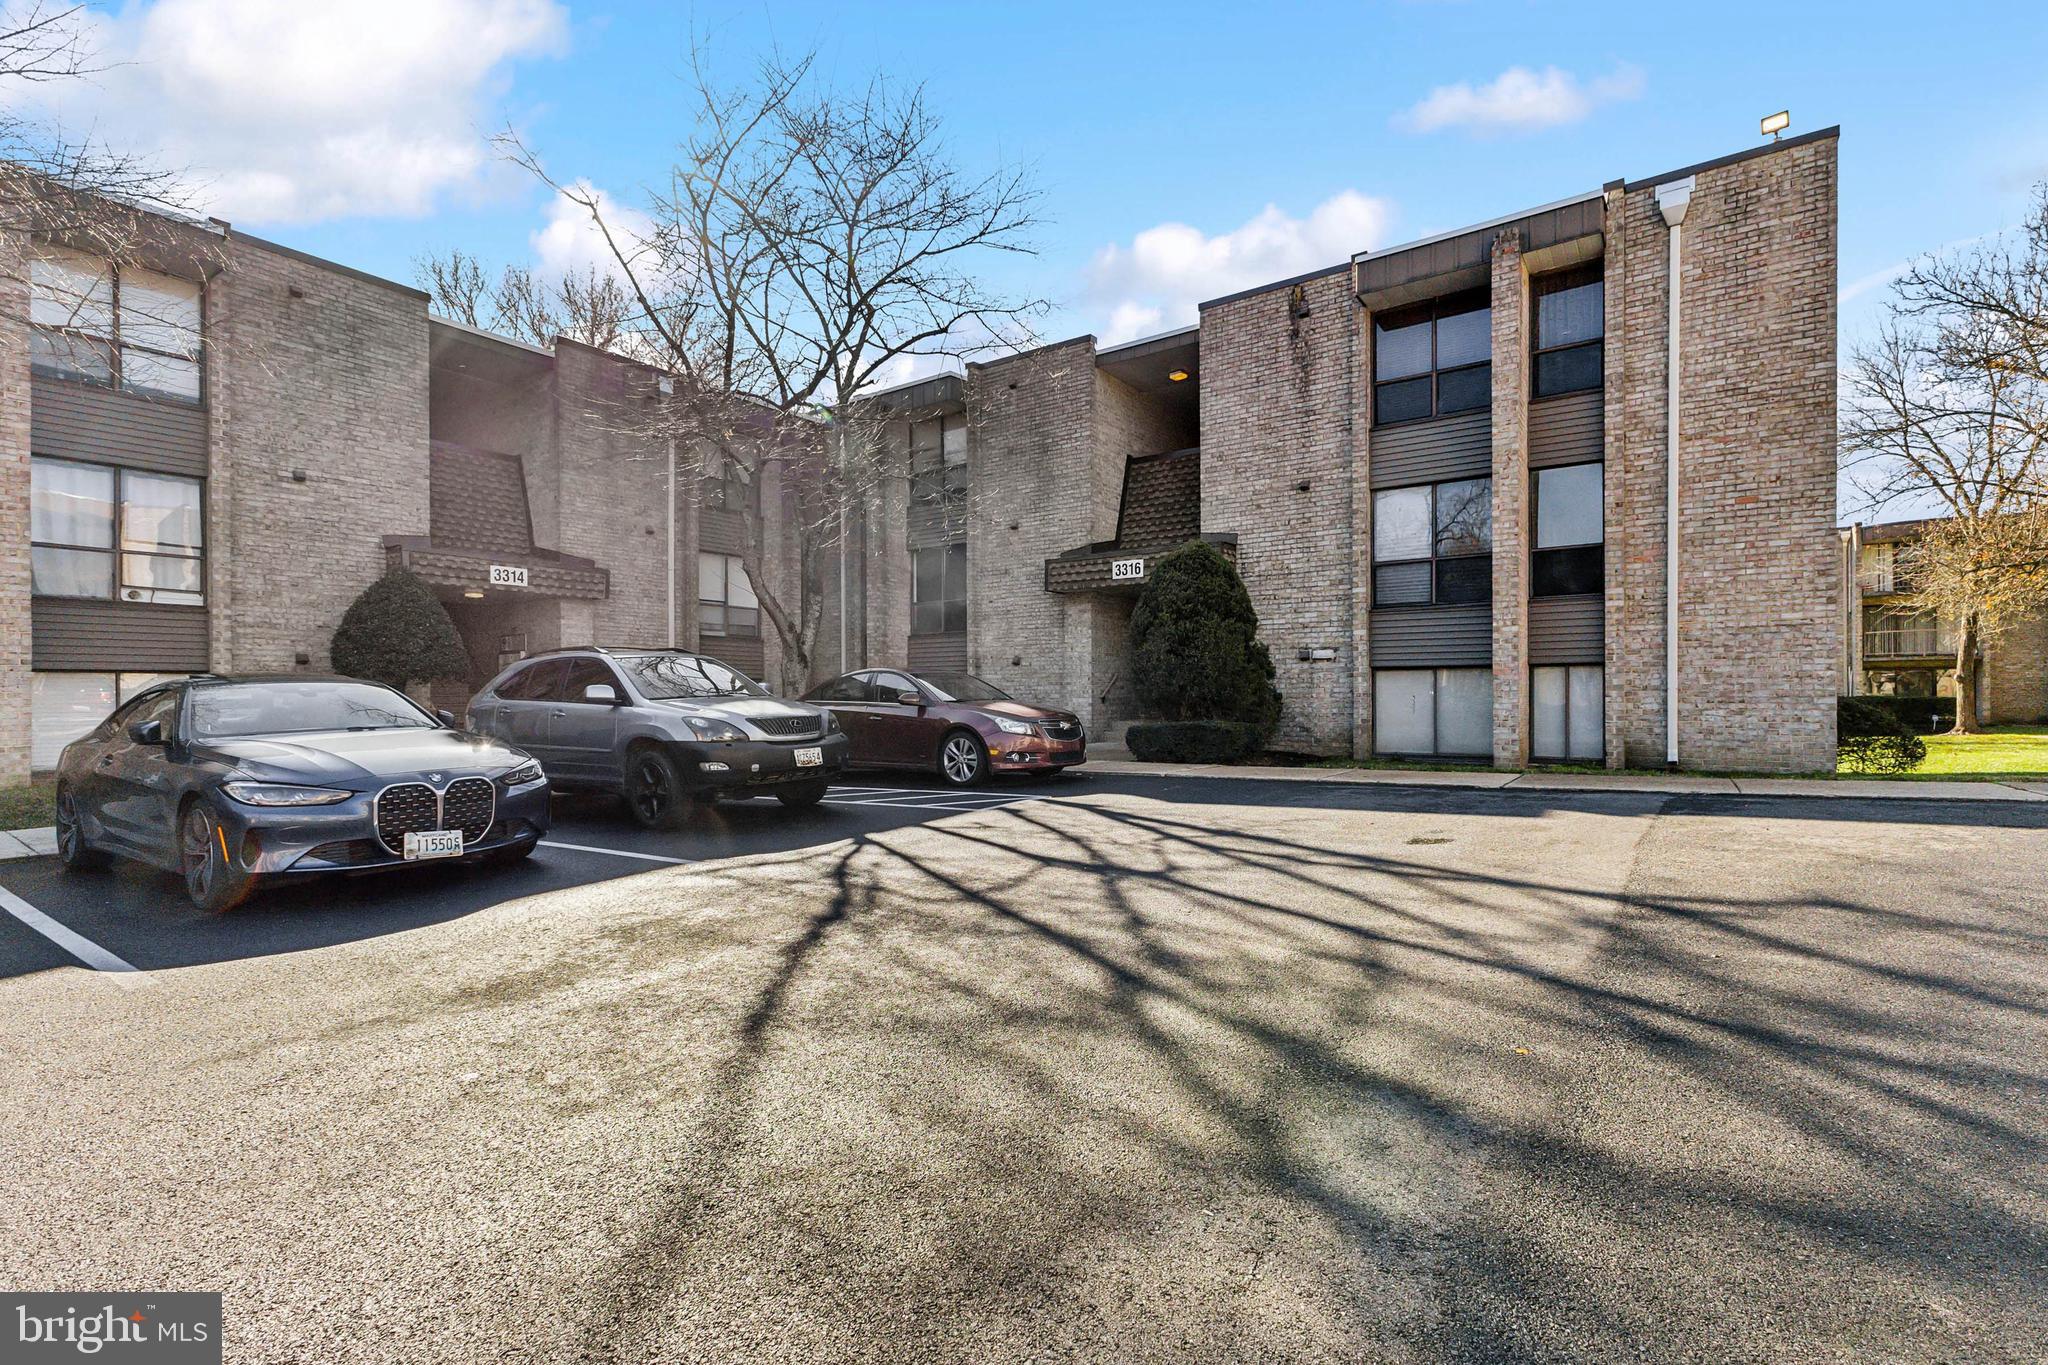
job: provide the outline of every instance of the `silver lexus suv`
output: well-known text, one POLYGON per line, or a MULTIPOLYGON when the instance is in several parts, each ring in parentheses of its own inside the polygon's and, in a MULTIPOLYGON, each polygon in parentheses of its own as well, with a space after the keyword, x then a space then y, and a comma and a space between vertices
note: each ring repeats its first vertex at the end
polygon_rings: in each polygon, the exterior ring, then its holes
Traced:
POLYGON ((508 741, 539 760, 554 790, 602 790, 622 795, 633 819, 646 828, 673 829, 682 824, 692 807, 708 803, 721 793, 774 795, 788 807, 815 806, 847 765, 849 744, 829 710, 776 698, 738 669, 706 656, 668 649, 591 648, 563 649, 522 660, 503 671, 469 702, 467 721, 471 730, 508 741))

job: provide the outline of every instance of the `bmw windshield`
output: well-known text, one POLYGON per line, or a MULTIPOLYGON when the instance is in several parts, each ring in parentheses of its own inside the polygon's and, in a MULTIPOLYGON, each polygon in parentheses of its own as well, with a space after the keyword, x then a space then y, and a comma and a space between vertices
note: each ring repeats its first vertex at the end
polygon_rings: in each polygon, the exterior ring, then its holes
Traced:
POLYGON ((679 653, 632 656, 616 660, 630 672, 635 685, 643 696, 651 700, 696 699, 742 696, 764 697, 771 695, 746 675, 718 661, 706 657, 679 653))
POLYGON ((252 683, 197 686, 190 691, 191 734, 200 740, 298 733, 438 728, 439 722, 400 693, 385 687, 363 682, 310 680, 303 682, 252 683))

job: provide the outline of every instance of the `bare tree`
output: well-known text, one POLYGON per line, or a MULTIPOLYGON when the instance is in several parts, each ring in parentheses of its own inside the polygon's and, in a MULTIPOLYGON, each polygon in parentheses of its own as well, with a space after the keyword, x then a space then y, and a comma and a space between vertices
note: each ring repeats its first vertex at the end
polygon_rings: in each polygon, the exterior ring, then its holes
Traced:
POLYGON ((1841 442, 1843 462, 1871 510, 1904 502, 1939 507, 1947 516, 1906 555, 1913 604, 1956 622, 1957 732, 1977 730, 1977 674, 1986 643, 2021 616, 2048 605, 2048 315, 2048 187, 2015 240, 1922 260, 1900 277, 1875 340, 1854 350, 1845 376, 1841 442))
POLYGON ((642 329, 636 326, 633 297, 613 275, 590 266, 549 280, 528 267, 507 265, 492 276, 477 258, 457 248, 442 254, 423 257, 415 262, 415 278, 445 317, 545 347, 561 336, 598 348, 633 354, 641 350, 642 329))
POLYGON ((853 91, 826 87, 815 77, 813 57, 765 59, 749 82, 727 87, 709 78, 700 55, 692 70, 696 113, 664 183, 630 211, 617 210, 581 181, 558 179, 514 136, 500 139, 504 151, 586 215, 634 305, 632 324, 645 354, 675 376, 673 399, 660 410, 666 431, 703 471, 735 470, 757 487, 775 491, 797 564, 789 580, 769 570, 763 508, 747 515, 742 562, 782 647, 782 687, 800 689, 812 677, 829 573, 847 508, 892 468, 881 456, 880 421, 858 398, 907 364, 951 361, 1027 338, 1046 303, 989 289, 976 272, 994 255, 1030 252, 1039 194, 1025 168, 967 172, 952 159, 922 89, 877 79, 853 91))

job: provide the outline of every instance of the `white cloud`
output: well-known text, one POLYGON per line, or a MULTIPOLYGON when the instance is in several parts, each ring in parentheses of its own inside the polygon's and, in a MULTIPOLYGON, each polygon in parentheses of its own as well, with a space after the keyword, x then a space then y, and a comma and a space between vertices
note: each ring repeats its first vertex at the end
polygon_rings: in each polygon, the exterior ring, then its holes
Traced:
POLYGON ((1273 204, 1235 230, 1212 236, 1184 223, 1164 223, 1138 233, 1128 245, 1114 244, 1098 250, 1089 268, 1090 295, 1108 320, 1100 336, 1108 344, 1194 322, 1202 301, 1341 262, 1379 243, 1391 218, 1391 206, 1384 200, 1346 189, 1315 207, 1306 218, 1294 218, 1273 204))
POLYGON ((1519 66, 1510 68, 1488 83, 1476 87, 1466 81, 1437 87, 1417 104, 1395 117, 1395 125, 1420 134, 1458 128, 1480 135, 1534 131, 1581 121, 1600 105, 1639 98, 1646 88, 1642 70, 1623 63, 1608 74, 1582 83, 1577 76, 1552 65, 1539 71, 1519 66))
POLYGON ((510 62, 564 51, 568 17, 556 0, 351 0, 347 3, 278 3, 274 0, 159 0, 92 19, 92 41, 107 69, 90 84, 41 89, 69 130, 85 130, 122 150, 156 155, 168 167, 190 172, 203 207, 241 223, 300 223, 341 216, 426 214, 447 194, 477 188, 491 160, 483 129, 499 120, 490 106, 505 93, 510 62))
MULTIPOLYGON (((543 226, 529 235, 538 272, 552 279, 592 271, 616 278, 624 278, 615 254, 584 204, 559 193, 549 201, 543 226)), ((579 180, 567 187, 576 195, 593 199, 614 242, 640 270, 643 245, 651 237, 653 226, 648 216, 587 181, 579 180)))

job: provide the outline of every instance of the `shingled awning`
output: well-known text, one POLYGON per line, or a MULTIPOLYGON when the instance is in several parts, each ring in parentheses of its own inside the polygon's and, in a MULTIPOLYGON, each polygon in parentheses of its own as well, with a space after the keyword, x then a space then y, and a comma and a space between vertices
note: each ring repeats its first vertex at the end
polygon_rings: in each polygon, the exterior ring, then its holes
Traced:
POLYGON ((534 544, 523 467, 518 457, 445 441, 431 443, 429 536, 393 535, 383 537, 388 566, 406 568, 432 586, 470 591, 603 600, 609 595, 609 575, 592 560, 540 548, 534 544), (493 569, 523 571, 524 585, 516 582, 521 573, 493 573, 493 569))
POLYGON ((1157 557, 1187 541, 1200 538, 1214 544, 1234 562, 1237 538, 1231 534, 1201 534, 1200 529, 1201 484, 1199 448, 1194 448, 1129 459, 1125 468, 1117 538, 1079 547, 1045 561, 1044 584, 1047 592, 1134 591, 1143 583, 1157 557))

